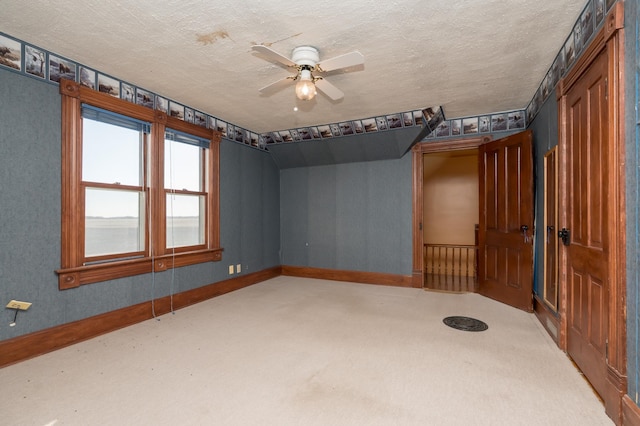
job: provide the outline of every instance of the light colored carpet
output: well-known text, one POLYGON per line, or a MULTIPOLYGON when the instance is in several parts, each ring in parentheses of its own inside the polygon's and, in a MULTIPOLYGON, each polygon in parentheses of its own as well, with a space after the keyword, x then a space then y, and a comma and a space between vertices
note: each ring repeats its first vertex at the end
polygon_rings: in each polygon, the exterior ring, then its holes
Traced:
POLYGON ((568 358, 555 345, 534 316, 474 294, 444 294, 420 290, 287 277, 282 276, 164 316, 0 370, 3 395, 0 401, 0 423, 14 425, 532 425, 611 425, 602 404, 568 358), (489 329, 483 332, 465 332, 446 327, 441 319, 454 315, 470 316, 488 323, 489 329))

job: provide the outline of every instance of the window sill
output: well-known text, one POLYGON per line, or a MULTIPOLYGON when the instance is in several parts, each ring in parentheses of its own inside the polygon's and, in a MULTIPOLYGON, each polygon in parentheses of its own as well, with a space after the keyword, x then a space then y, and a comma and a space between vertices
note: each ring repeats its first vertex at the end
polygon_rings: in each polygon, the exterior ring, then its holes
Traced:
POLYGON ((153 258, 153 264, 151 258, 143 258, 97 264, 61 269, 55 271, 58 275, 59 289, 64 290, 78 287, 83 285, 152 272, 161 272, 176 267, 180 267, 212 261, 221 261, 223 248, 218 248, 164 255, 153 258))

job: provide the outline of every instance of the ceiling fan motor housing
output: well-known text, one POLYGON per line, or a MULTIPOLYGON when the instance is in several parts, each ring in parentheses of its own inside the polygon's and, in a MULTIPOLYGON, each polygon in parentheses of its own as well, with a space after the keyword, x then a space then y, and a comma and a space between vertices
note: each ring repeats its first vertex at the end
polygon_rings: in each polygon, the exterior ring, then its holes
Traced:
POLYGON ((306 65, 312 68, 316 66, 319 61, 319 54, 318 49, 310 46, 301 46, 294 49, 293 48, 291 60, 299 66, 306 65))
POLYGON ((333 101, 341 100, 345 94, 323 77, 314 77, 312 73, 323 73, 335 70, 356 66, 364 63, 364 56, 359 52, 355 51, 332 58, 326 59, 320 65, 319 50, 314 47, 305 45, 294 48, 291 53, 291 59, 264 45, 255 45, 251 48, 262 55, 268 60, 280 63, 288 67, 298 70, 295 76, 291 75, 260 89, 260 93, 265 93, 268 89, 274 87, 278 88, 291 81, 296 81, 296 93, 299 99, 306 100, 312 99, 316 93, 316 88, 333 101))

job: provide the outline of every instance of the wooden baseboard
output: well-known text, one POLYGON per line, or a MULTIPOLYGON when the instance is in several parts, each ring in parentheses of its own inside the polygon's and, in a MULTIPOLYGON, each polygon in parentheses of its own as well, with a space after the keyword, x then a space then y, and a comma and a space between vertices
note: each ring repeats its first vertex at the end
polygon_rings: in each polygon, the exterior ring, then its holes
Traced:
POLYGON ((540 322, 550 335, 557 345, 559 345, 560 327, 560 319, 557 313, 553 312, 550 307, 539 298, 537 294, 534 297, 534 313, 540 322))
POLYGON ((626 392, 627 386, 627 377, 616 370, 611 366, 607 364, 607 374, 605 384, 605 388, 601 396, 604 402, 605 407, 605 411, 610 418, 617 424, 622 424, 623 409, 622 402, 626 392))
MULTIPOLYGON (((25 360, 153 318, 152 305, 151 300, 142 303, 70 323, 57 326, 0 342, 0 368, 25 360)), ((173 309, 179 309, 282 275, 404 287, 413 287, 415 277, 390 274, 289 266, 282 266, 244 275, 173 295, 173 309)), ((621 401, 619 414, 609 406, 609 416, 620 419, 622 425, 640 426, 640 407, 634 403, 628 395, 624 395, 621 401)), ((559 330, 559 321, 546 305, 536 297, 534 304, 536 315, 546 329, 549 323, 554 324, 556 330, 559 330)), ((171 309, 171 299, 168 296, 154 300, 155 316, 167 314, 171 309)), ((558 342, 552 331, 550 335, 558 342)), ((621 386, 612 386, 619 390, 621 386)))
POLYGON ((343 281, 359 283, 406 287, 414 287, 414 281, 413 277, 409 275, 400 275, 392 274, 354 271, 338 270, 308 267, 288 266, 282 266, 282 275, 339 281, 343 281))
MULTIPOLYGON (((31 358, 116 330, 153 318, 152 301, 145 302, 95 316, 42 330, 0 342, 0 368, 12 364, 31 358)), ((178 309, 276 277, 281 275, 281 267, 275 267, 269 269, 229 279, 177 294, 173 296, 173 309, 178 309)), ((171 312, 171 298, 167 296, 154 300, 153 307, 156 316, 171 312)))
POLYGON ((424 287, 423 276, 422 270, 414 270, 412 274, 412 286, 415 288, 422 288, 424 287))
POLYGON ((625 394, 622 400, 622 425, 627 426, 640 426, 640 407, 631 399, 629 395, 625 394))

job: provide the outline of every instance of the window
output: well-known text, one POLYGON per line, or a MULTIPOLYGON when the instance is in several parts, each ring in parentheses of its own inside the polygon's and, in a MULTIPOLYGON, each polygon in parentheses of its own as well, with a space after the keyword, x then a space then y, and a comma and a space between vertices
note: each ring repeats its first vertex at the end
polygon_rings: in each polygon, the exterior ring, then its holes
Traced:
POLYGON ((81 86, 77 83, 63 80, 60 85, 62 100, 62 246, 61 267, 58 271, 60 289, 72 288, 80 285, 203 262, 220 260, 222 250, 219 246, 219 133, 190 124, 165 114, 112 97, 81 86))
POLYGON ((164 183, 166 203, 166 229, 167 247, 174 249, 187 246, 195 246, 202 245, 205 239, 206 195, 203 191, 205 174, 203 168, 203 147, 209 143, 169 129, 165 132, 164 169, 164 183))
POLYGON ((84 264, 126 257, 140 257, 145 255, 147 244, 145 237, 145 219, 147 211, 145 204, 147 175, 144 168, 145 148, 150 131, 150 123, 142 122, 82 104, 81 108, 82 120, 82 157, 81 170, 82 176, 81 187, 84 203, 84 264))

